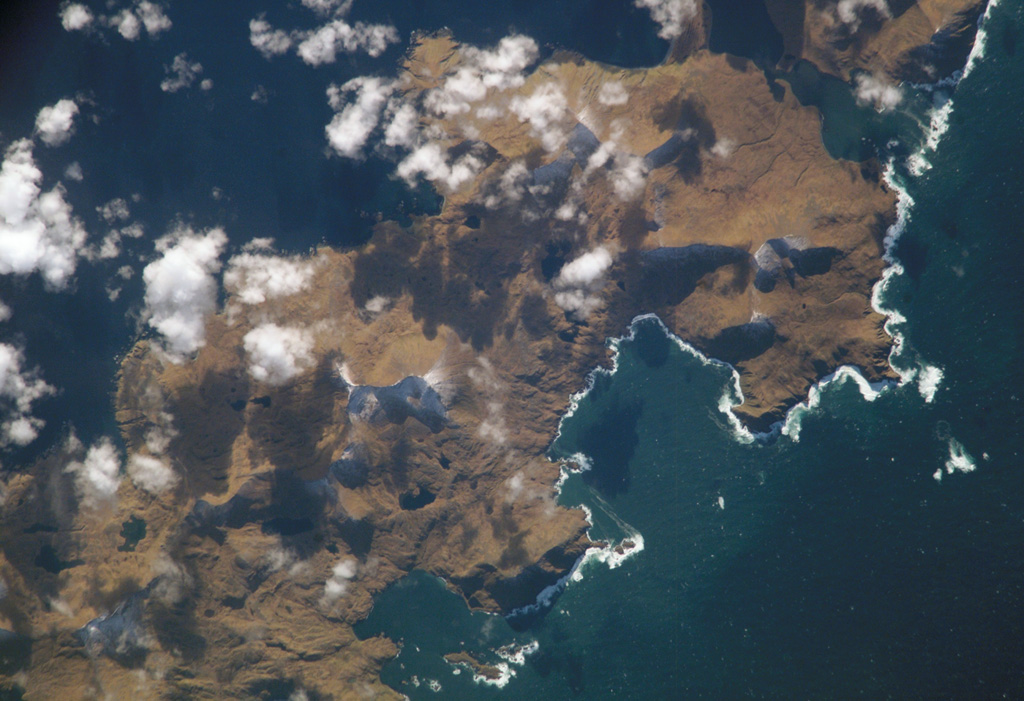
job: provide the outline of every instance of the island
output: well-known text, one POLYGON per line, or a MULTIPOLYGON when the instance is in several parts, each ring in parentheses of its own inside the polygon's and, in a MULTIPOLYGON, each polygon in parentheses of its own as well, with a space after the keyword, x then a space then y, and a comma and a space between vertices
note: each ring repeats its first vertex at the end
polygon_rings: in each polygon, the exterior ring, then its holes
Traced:
MULTIPOLYGON (((87 688, 119 698, 279 698, 302 688, 323 698, 400 697, 379 680, 379 669, 399 648, 385 637, 358 640, 351 625, 367 617, 376 596, 415 568, 435 574, 474 608, 504 615, 535 603, 540 592, 559 584, 591 547, 586 513, 556 503, 562 466, 545 457, 573 394, 585 388, 589 372, 610 362, 608 339, 623 336, 636 316, 655 313, 678 338, 737 370, 744 402, 732 410, 750 432, 769 432, 818 380, 844 365, 856 366, 870 382, 893 379, 884 317, 871 308, 872 289, 884 271, 884 236, 896 217, 896 195, 886 184, 880 163, 836 160, 822 146, 820 113, 751 61, 706 49, 711 17, 706 7, 696 13, 662 65, 628 71, 560 51, 525 69, 500 64, 530 45, 522 36, 488 54, 445 33, 417 38, 393 83, 368 78, 332 94, 340 129, 327 135, 341 156, 362 157, 350 125, 390 110, 384 149, 395 148, 398 178, 430 182, 444 198, 439 213, 379 222, 366 246, 283 257, 259 245, 237 256, 224 275, 224 303, 203 319, 201 344, 192 352, 178 352, 153 331, 123 358, 114 402, 129 461, 144 478, 122 481, 112 513, 77 510, 62 467, 83 449, 71 443, 7 482, 3 523, 31 525, 0 533, 0 561, 9 590, 0 603, 0 627, 16 641, 31 639, 27 687, 34 698, 55 698, 87 688), (158 685, 132 674, 140 666, 160 670, 158 685), (410 147, 409 131, 431 138, 410 147)), ((982 2, 950 0, 858 5, 856 27, 820 2, 768 2, 767 7, 784 38, 787 63, 803 59, 844 80, 862 71, 895 83, 945 69, 932 58, 969 47, 982 2)), ((486 677, 497 671, 455 649, 448 659, 486 677)))

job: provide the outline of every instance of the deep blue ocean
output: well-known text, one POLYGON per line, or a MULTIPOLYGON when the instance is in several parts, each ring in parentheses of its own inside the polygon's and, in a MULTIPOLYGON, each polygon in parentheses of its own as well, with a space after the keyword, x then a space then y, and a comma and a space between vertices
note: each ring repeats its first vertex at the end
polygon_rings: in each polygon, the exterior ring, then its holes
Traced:
MULTIPOLYGON (((585 454, 590 470, 567 477, 560 501, 591 510, 595 538, 643 540, 643 548, 612 568, 595 556, 542 611, 508 620, 468 610, 462 600, 429 575, 416 572, 382 595, 359 635, 384 634, 402 643, 402 654, 384 667, 384 681, 412 698, 1024 698, 1024 434, 1024 48, 1018 53, 1024 2, 1002 0, 985 19, 986 48, 968 77, 943 89, 910 88, 903 109, 885 117, 855 106, 848 85, 801 66, 776 78, 823 112, 823 141, 836 158, 880 153, 910 205, 890 253, 901 268, 879 294, 879 302, 905 319, 889 327, 903 338, 899 366, 942 370, 930 402, 916 380, 867 394, 849 377, 824 385, 812 407, 793 416, 784 433, 755 441, 737 433, 722 396, 735 399, 732 369, 697 357, 649 318, 621 331, 615 373, 596 373, 549 451, 554 460, 585 454), (497 665, 505 645, 530 646, 502 689, 445 663, 442 654, 464 650, 497 665), (929 132, 928 109, 951 98, 948 130, 926 158, 932 167, 916 176, 905 165, 929 132)), ((325 158, 323 128, 332 115, 323 93, 329 83, 368 73, 392 73, 404 47, 314 70, 290 56, 267 63, 249 46, 247 21, 260 10, 282 26, 303 15, 292 5, 269 8, 180 0, 169 5, 174 28, 158 42, 91 41, 66 35, 55 20, 57 2, 16 3, 4 9, 0 45, 0 135, 5 143, 30 133, 37 109, 70 94, 88 95, 100 119, 80 121, 76 137, 61 150, 35 152, 50 185, 73 159, 82 164, 85 180, 67 184, 69 200, 92 231, 101 229, 95 205, 139 192, 133 212, 146 225, 146 238, 131 243, 125 258, 139 267, 152 253, 152 241, 179 221, 224 226, 236 248, 256 236, 273 236, 284 250, 303 250, 321 241, 342 247, 360 244, 376 217, 430 211, 438 205, 432 192, 412 192, 387 177, 391 164, 325 158), (168 96, 145 86, 163 78, 163 66, 183 49, 202 64, 215 89, 168 96), (258 85, 273 97, 265 105, 249 99, 258 85)), ((17 341, 60 394, 39 406, 48 428, 31 448, 3 456, 6 469, 30 460, 72 425, 82 438, 115 432, 110 399, 118 358, 137 335, 142 288, 137 274, 113 303, 104 288, 120 261, 83 266, 71 291, 48 293, 34 280, 0 279, 0 296, 15 312, 0 329, 0 341, 17 341)), ((352 18, 395 23, 406 40, 414 29, 452 28, 459 40, 490 44, 513 29, 534 36, 548 51, 564 46, 601 61, 629 66, 658 64, 667 49, 646 14, 625 2, 357 2, 352 18)), ((764 67, 776 63, 782 42, 735 1, 718 0, 711 48, 748 55, 764 67)))

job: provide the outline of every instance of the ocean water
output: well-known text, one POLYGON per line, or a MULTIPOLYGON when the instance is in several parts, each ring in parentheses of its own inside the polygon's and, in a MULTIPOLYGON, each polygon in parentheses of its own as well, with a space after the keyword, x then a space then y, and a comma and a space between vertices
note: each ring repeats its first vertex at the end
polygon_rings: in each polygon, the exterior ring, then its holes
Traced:
MULTIPOLYGON (((969 75, 955 89, 947 130, 935 150, 923 154, 932 167, 916 177, 894 160, 890 178, 913 200, 891 252, 900 268, 878 292, 879 303, 900 315, 889 326, 904 339, 894 361, 908 381, 888 388, 869 388, 851 372, 815 391, 811 404, 792 413, 783 433, 768 442, 737 434, 727 408, 735 394, 731 369, 708 362, 668 336, 656 319, 637 320, 630 336, 618 342, 615 373, 596 373, 550 450, 553 460, 584 453, 590 470, 569 476, 563 485, 561 503, 586 505, 592 514, 594 536, 616 541, 642 536, 643 550, 612 560, 613 568, 595 556, 584 563, 546 612, 509 620, 469 613, 442 583, 422 573, 385 592, 359 634, 383 633, 404 642, 400 656, 385 668, 385 681, 413 698, 432 698, 425 680, 437 680, 442 698, 1019 698, 1024 693, 1024 60, 1016 52, 1024 7, 1006 0, 989 11, 986 46, 969 75), (502 663, 495 649, 536 644, 510 671, 505 688, 474 679, 440 659, 442 654, 460 650, 476 653, 483 662, 502 663), (439 607, 449 622, 439 631, 414 613, 439 607)), ((885 128, 898 132, 912 123, 930 126, 912 104, 885 128)), ((832 136, 859 140, 869 126, 838 114, 851 125, 832 136)), ((903 158, 923 145, 927 131, 910 132, 903 158)))

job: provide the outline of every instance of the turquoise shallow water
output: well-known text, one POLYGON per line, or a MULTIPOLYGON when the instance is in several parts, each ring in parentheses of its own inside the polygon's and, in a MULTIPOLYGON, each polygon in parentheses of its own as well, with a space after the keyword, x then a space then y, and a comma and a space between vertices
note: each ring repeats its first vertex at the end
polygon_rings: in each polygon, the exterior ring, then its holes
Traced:
POLYGON ((438 581, 419 574, 384 595, 360 634, 382 632, 404 641, 403 653, 385 669, 385 680, 416 699, 433 695, 422 679, 438 680, 444 697, 622 698, 1015 698, 1024 693, 1024 485, 1020 474, 1024 410, 1021 204, 1024 200, 1022 130, 1024 63, 1014 49, 1024 14, 1019 3, 1005 2, 991 11, 985 56, 957 89, 948 132, 928 159, 933 167, 917 178, 897 164, 893 177, 915 201, 894 252, 906 270, 890 282, 880 300, 907 318, 891 328, 904 334, 903 366, 927 363, 941 369, 943 380, 929 403, 916 382, 886 389, 869 402, 854 379, 837 380, 823 389, 817 405, 770 443, 739 441, 718 400, 733 387, 729 369, 702 361, 670 340, 655 320, 638 322, 632 339, 621 341, 616 373, 598 375, 550 450, 554 459, 585 453, 593 466, 565 482, 561 502, 590 506, 597 536, 616 539, 642 533, 644 549, 613 569, 599 562, 587 562, 545 616, 516 621, 518 632, 501 619, 470 615, 438 581), (510 642, 539 644, 502 691, 473 681, 466 671, 456 675, 439 655, 465 648, 492 662, 501 661, 490 649, 510 642), (443 635, 404 613, 444 606, 449 621, 443 635), (961 473, 950 455, 966 455, 977 469, 961 473))

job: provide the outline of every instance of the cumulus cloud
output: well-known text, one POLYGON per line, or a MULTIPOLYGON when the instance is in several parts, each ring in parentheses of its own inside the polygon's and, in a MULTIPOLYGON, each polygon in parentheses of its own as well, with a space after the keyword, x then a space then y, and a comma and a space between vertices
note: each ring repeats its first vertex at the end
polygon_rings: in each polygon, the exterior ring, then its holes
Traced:
POLYGON ((836 6, 836 13, 840 21, 851 31, 856 32, 859 28, 863 18, 866 12, 872 12, 881 18, 891 18, 891 12, 885 0, 839 0, 836 6))
POLYGON ((267 59, 287 53, 291 48, 293 43, 289 33, 279 29, 275 29, 261 16, 250 21, 250 43, 267 59))
POLYGON ((72 209, 64 198, 65 192, 60 183, 46 193, 41 192, 42 173, 34 163, 32 142, 24 138, 15 142, 7 149, 0 171, 0 274, 15 274, 26 275, 39 270, 49 288, 62 289, 74 273, 78 256, 85 244, 86 232, 80 221, 73 216, 72 209))
POLYGON ((123 8, 111 15, 100 15, 99 24, 115 30, 126 40, 135 41, 141 36, 143 28, 149 37, 155 38, 172 27, 172 23, 161 6, 148 0, 139 0, 131 6, 123 8))
POLYGON ((179 480, 166 459, 142 454, 133 454, 128 461, 127 469, 128 474, 135 486, 154 495, 162 493, 174 486, 179 480))
POLYGON ((612 256, 606 248, 599 247, 581 255, 561 268, 552 284, 555 290, 555 303, 564 310, 581 319, 587 318, 601 303, 598 294, 603 286, 605 273, 612 263, 612 256))
POLYGON ((95 16, 85 4, 74 2, 63 2, 59 14, 63 28, 68 31, 93 31, 96 27, 116 30, 122 37, 130 41, 135 41, 140 37, 143 30, 153 39, 172 27, 172 22, 164 12, 162 6, 149 0, 136 0, 132 5, 113 11, 118 3, 112 2, 108 3, 108 9, 112 10, 113 14, 95 16))
POLYGON ((653 20, 661 26, 657 34, 663 39, 670 40, 677 38, 682 34, 687 22, 695 16, 698 8, 696 0, 634 0, 634 5, 639 8, 648 10, 653 20))
POLYGON ((329 103, 337 112, 325 129, 329 143, 338 154, 344 157, 357 159, 362 157, 363 148, 378 123, 382 111, 394 88, 393 83, 374 77, 357 77, 340 86, 331 85, 327 92, 329 103), (350 93, 355 95, 354 100, 347 100, 350 93))
POLYGON ((204 69, 199 62, 191 62, 185 52, 176 55, 171 64, 163 66, 167 77, 160 84, 161 91, 173 93, 191 86, 204 69))
POLYGON ((711 149, 712 154, 720 158, 729 158, 735 151, 737 146, 736 142, 732 139, 726 137, 718 139, 711 149))
POLYGON ((312 10, 322 16, 337 15, 341 16, 347 14, 353 3, 353 0, 302 0, 302 5, 312 10))
POLYGON ((11 308, 0 300, 0 323, 8 320, 12 317, 12 312, 11 308))
POLYGON ((33 404, 41 399, 54 393, 54 388, 41 379, 37 370, 24 368, 25 358, 21 349, 6 343, 0 343, 0 414, 3 418, 0 424, 0 446, 16 445, 23 446, 32 442, 37 436, 38 432, 44 425, 43 421, 31 415, 33 404))
POLYGON ((298 56, 308 65, 315 66, 334 63, 339 53, 365 53, 374 57, 381 55, 390 45, 399 41, 398 31, 391 25, 358 23, 351 24, 344 19, 351 6, 351 1, 321 0, 304 0, 302 4, 322 17, 329 18, 324 24, 312 30, 299 30, 287 31, 274 28, 262 15, 250 21, 250 43, 266 58, 282 55, 294 48, 298 56))
POLYGON ((609 172, 609 177, 618 198, 624 201, 632 200, 642 193, 646 185, 646 178, 648 171, 643 158, 629 154, 617 154, 614 160, 614 166, 609 172))
POLYGON ((185 569, 164 552, 160 552, 150 568, 155 577, 150 586, 150 592, 157 600, 167 605, 175 605, 184 599, 193 583, 193 579, 185 569))
POLYGON ((472 104, 481 100, 493 89, 502 91, 522 86, 525 81, 524 70, 536 61, 539 53, 536 42, 531 38, 520 35, 511 35, 502 39, 494 49, 484 50, 474 47, 465 47, 461 52, 461 63, 457 71, 445 79, 441 85, 427 93, 424 103, 428 109, 441 116, 449 117, 470 112, 472 104))
POLYGON ((392 147, 409 147, 414 144, 419 127, 419 116, 415 108, 407 103, 403 103, 394 110, 389 123, 385 130, 385 145, 392 147))
POLYGON ((58 101, 55 105, 43 107, 37 115, 35 126, 36 132, 42 142, 48 146, 57 146, 65 143, 70 140, 74 130, 74 119, 80 110, 74 100, 65 98, 58 101))
POLYGON ((105 260, 118 257, 121 253, 121 243, 124 238, 139 239, 144 235, 144 230, 141 224, 136 222, 117 229, 113 229, 107 232, 98 248, 94 246, 88 248, 85 253, 86 258, 90 260, 105 260))
POLYGON ((530 124, 532 134, 541 141, 544 148, 549 152, 556 151, 564 145, 567 139, 562 123, 566 113, 567 103, 561 88, 554 83, 545 83, 536 89, 529 97, 517 96, 510 101, 509 108, 521 120, 530 124))
POLYGON ((155 37, 161 33, 170 29, 172 25, 171 21, 164 13, 162 8, 158 5, 148 0, 142 0, 136 4, 135 12, 136 16, 141 20, 148 34, 155 37))
POLYGON ((84 175, 80 162, 74 161, 65 168, 64 174, 65 178, 73 181, 80 182, 84 179, 84 175))
POLYGON ((615 81, 612 81, 603 83, 598 95, 598 102, 603 105, 612 106, 625 105, 628 101, 628 95, 621 82, 615 81))
POLYGON ((899 87, 890 83, 883 77, 865 73, 856 75, 855 82, 855 92, 857 103, 861 105, 872 105, 878 112, 889 112, 899 105, 903 96, 899 87))
POLYGON ((68 31, 80 31, 89 28, 93 23, 94 17, 90 9, 86 6, 80 3, 64 3, 61 7, 60 14, 61 22, 64 29, 68 31))
POLYGON ((472 153, 467 153, 454 162, 449 162, 447 153, 436 143, 432 142, 419 147, 400 162, 397 168, 397 173, 412 188, 420 175, 450 191, 454 191, 475 177, 484 168, 484 163, 472 153))
POLYGON ((109 224, 113 224, 119 221, 127 221, 130 217, 130 211, 128 203, 124 198, 115 198, 100 206, 96 207, 96 211, 105 222, 109 224))
POLYGON ((373 57, 377 57, 385 51, 389 45, 399 41, 397 30, 391 25, 369 25, 358 21, 352 26, 342 19, 336 19, 313 31, 305 34, 297 47, 297 52, 304 62, 312 66, 334 63, 339 52, 350 53, 364 52, 373 57))
POLYGON ((477 429, 477 435, 482 439, 500 447, 505 445, 509 439, 508 429, 504 416, 504 405, 500 398, 507 391, 507 387, 500 379, 493 365, 485 357, 479 357, 476 366, 470 366, 467 371, 467 375, 476 389, 487 397, 486 406, 486 413, 477 429))
POLYGON ((311 282, 315 269, 313 262, 297 257, 283 257, 265 253, 245 252, 231 258, 224 274, 225 289, 243 303, 251 305, 261 304, 267 300, 295 294, 307 288, 311 282))
POLYGON ((249 371, 255 380, 273 385, 279 385, 291 380, 313 364, 313 337, 308 331, 294 327, 282 327, 272 323, 267 323, 253 329, 244 336, 243 345, 250 359, 249 371))
POLYGON ((65 471, 74 475, 76 491, 82 505, 93 510, 111 503, 116 495, 121 479, 119 475, 121 465, 119 453, 109 438, 103 437, 89 448, 84 460, 72 462, 66 466, 65 471))
POLYGON ((130 41, 134 41, 140 36, 141 30, 141 23, 138 17, 129 10, 125 9, 108 19, 108 26, 115 28, 122 37, 130 41))
POLYGON ((217 287, 213 276, 221 267, 219 257, 228 240, 222 229, 215 229, 199 234, 188 228, 183 228, 159 239, 155 248, 163 255, 143 269, 143 279, 145 283, 145 316, 147 323, 164 336, 165 348, 175 363, 205 345, 205 318, 215 309, 217 287))
POLYGON ((346 558, 337 563, 333 568, 331 575, 325 583, 324 592, 322 602, 326 605, 332 604, 346 594, 351 580, 356 576, 358 569, 358 564, 356 560, 352 558, 346 558))

